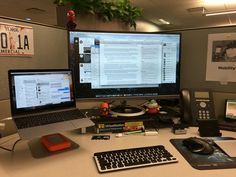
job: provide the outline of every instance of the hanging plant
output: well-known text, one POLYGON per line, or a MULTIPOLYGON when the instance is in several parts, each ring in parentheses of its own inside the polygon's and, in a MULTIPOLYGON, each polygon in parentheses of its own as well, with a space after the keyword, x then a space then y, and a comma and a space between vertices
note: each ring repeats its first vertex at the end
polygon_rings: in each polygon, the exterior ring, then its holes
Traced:
POLYGON ((142 17, 142 9, 137 7, 135 7, 131 4, 130 0, 55 0, 54 3, 60 6, 64 6, 68 5, 78 14, 84 14, 89 13, 95 15, 96 15, 100 18, 105 21, 111 21, 115 19, 118 19, 129 25, 132 27, 136 28, 136 20, 142 17))

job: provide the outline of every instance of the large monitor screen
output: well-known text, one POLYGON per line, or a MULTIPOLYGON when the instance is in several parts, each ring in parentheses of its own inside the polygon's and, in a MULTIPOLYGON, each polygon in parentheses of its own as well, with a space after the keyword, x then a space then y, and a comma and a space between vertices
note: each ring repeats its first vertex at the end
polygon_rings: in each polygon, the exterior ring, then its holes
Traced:
POLYGON ((137 97, 153 97, 151 98, 174 96, 178 95, 179 89, 179 74, 180 52, 180 44, 181 38, 180 34, 166 33, 149 33, 127 32, 112 32, 90 31, 69 31, 69 65, 74 71, 76 82, 76 94, 77 98, 87 99, 137 97))

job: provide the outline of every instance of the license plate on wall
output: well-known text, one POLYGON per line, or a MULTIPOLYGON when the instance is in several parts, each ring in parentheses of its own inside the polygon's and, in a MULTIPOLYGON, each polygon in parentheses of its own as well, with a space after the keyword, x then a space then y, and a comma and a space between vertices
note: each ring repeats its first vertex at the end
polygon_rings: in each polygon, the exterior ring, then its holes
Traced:
POLYGON ((34 54, 33 28, 32 27, 15 24, 4 23, 0 22, 0 56, 33 56, 34 54))

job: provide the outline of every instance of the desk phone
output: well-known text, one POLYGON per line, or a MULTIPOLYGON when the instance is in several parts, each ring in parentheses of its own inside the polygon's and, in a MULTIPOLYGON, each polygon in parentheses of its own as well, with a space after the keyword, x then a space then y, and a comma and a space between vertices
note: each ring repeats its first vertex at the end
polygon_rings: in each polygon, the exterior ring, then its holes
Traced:
POLYGON ((185 122, 190 124, 191 125, 197 125, 199 121, 215 120, 216 119, 215 116, 214 108, 213 97, 212 92, 208 90, 199 89, 199 90, 188 89, 185 89, 181 90, 181 95, 183 110, 183 118, 185 122))

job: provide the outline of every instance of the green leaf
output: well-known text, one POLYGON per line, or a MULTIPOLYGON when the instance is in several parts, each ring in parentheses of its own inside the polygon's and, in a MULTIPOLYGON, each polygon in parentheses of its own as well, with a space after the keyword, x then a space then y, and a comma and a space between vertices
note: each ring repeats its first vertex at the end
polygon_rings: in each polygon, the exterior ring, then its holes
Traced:
POLYGON ((74 11, 75 10, 78 14, 82 13, 87 14, 85 13, 95 14, 99 17, 106 21, 111 21, 114 19, 118 19, 128 24, 132 27, 136 28, 136 20, 140 18, 141 17, 143 12, 141 8, 133 6, 132 5, 130 1, 131 0, 54 0, 54 4, 61 5, 70 5, 74 11))

